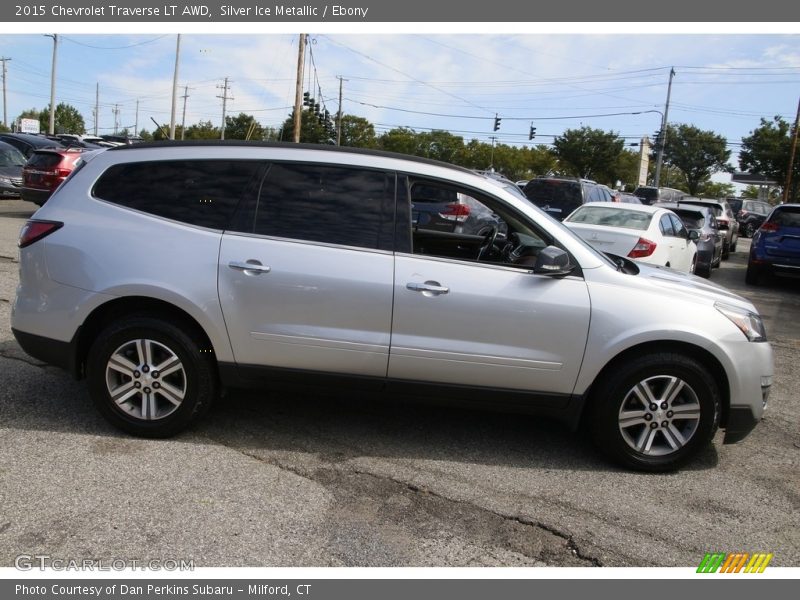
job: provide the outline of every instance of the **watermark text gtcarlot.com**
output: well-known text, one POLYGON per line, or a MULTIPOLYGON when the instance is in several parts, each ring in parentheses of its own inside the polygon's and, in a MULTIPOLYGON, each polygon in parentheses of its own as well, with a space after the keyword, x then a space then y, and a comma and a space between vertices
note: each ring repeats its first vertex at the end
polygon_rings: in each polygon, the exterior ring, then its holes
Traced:
POLYGON ((15 557, 14 566, 17 570, 24 571, 38 570, 73 571, 121 571, 130 570, 177 571, 193 571, 195 567, 193 559, 176 559, 168 558, 146 559, 94 558, 64 558, 43 554, 22 554, 15 557))

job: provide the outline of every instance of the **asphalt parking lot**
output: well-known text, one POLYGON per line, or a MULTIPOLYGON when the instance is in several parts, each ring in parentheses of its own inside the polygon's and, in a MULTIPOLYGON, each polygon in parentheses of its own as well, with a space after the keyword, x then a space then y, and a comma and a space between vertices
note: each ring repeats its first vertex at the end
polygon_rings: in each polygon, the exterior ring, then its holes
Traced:
POLYGON ((772 566, 800 566, 800 284, 783 280, 753 289, 743 283, 749 240, 741 240, 737 251, 711 278, 750 297, 763 314, 775 353, 776 373, 767 417, 745 441, 723 447, 720 433, 699 461, 677 474, 657 475, 630 473, 609 465, 581 438, 544 419, 381 402, 378 398, 230 393, 194 431, 166 441, 134 439, 112 429, 92 408, 84 384, 23 354, 11 335, 9 320, 17 278, 17 234, 35 207, 22 201, 0 201, 0 566, 13 566, 16 556, 42 554, 63 559, 191 559, 198 566, 697 566, 705 552, 773 552, 772 566))

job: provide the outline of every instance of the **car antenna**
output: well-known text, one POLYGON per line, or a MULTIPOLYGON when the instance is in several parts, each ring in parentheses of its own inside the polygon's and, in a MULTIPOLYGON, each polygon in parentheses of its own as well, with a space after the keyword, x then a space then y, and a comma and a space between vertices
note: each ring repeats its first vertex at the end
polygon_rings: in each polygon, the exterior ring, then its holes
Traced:
POLYGON ((169 139, 169 136, 166 130, 151 116, 152 117, 150 117, 153 122, 165 137, 167 139, 169 139))

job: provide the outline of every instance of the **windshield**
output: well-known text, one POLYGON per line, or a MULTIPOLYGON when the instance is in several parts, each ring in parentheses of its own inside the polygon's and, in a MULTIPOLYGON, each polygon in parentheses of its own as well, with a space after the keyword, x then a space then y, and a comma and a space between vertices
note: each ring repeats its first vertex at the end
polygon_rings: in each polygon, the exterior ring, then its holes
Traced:
POLYGON ((585 205, 578 209, 565 220, 569 222, 604 226, 638 230, 644 230, 648 229, 653 215, 641 211, 611 207, 589 206, 585 205))
POLYGON ((26 161, 25 156, 15 148, 11 147, 0 149, 0 167, 23 167, 26 161))
POLYGON ((658 195, 658 188, 652 187, 639 187, 634 190, 633 194, 638 197, 647 199, 648 201, 652 201, 657 199, 658 195))
POLYGON ((702 213, 698 213, 693 211, 685 211, 678 209, 672 209, 679 217, 687 229, 702 229, 705 223, 705 219, 702 213))

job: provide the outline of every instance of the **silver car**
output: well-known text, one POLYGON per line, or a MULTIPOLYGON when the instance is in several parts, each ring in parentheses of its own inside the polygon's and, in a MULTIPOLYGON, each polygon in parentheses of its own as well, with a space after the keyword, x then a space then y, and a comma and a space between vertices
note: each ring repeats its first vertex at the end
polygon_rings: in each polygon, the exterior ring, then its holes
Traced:
POLYGON ((630 468, 652 471, 673 470, 707 446, 720 426, 726 443, 742 440, 762 418, 773 375, 773 357, 760 317, 750 301, 691 275, 605 257, 525 199, 480 175, 440 163, 383 153, 286 144, 220 143, 137 144, 98 152, 89 158, 21 230, 20 281, 12 312, 12 331, 27 353, 85 379, 93 403, 113 425, 131 434, 156 437, 172 436, 197 421, 225 387, 260 386, 290 382, 456 401, 548 415, 576 428, 585 423, 599 447, 611 458, 630 468), (479 234, 425 229, 412 224, 411 198, 421 186, 452 191, 486 207, 503 225, 479 234))

